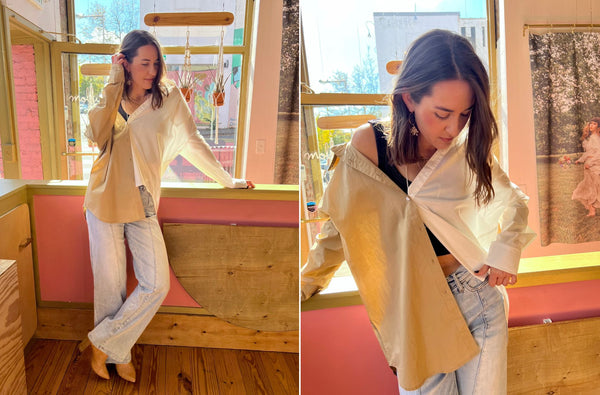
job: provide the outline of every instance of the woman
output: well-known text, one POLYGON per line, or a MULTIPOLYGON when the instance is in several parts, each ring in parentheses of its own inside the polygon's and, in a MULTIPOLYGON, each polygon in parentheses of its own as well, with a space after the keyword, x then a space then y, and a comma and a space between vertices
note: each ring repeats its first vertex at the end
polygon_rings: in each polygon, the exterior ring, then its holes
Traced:
POLYGON ((585 127, 582 136, 582 146, 585 152, 575 163, 584 163, 584 178, 577 186, 572 195, 572 200, 577 200, 581 202, 587 211, 587 217, 592 217, 596 215, 596 208, 600 208, 600 118, 595 117, 591 119, 585 127))
POLYGON ((506 394, 507 332, 504 285, 515 284, 521 250, 534 236, 527 227, 527 197, 510 181, 491 154, 492 143, 497 134, 497 127, 489 106, 489 82, 485 69, 467 39, 448 31, 434 30, 417 39, 408 51, 391 97, 392 117, 388 127, 376 122, 357 129, 349 145, 333 149, 339 161, 323 199, 322 210, 331 218, 323 227, 302 274, 302 297, 306 299, 326 286, 343 259, 347 260, 372 324, 388 362, 397 375, 401 393, 440 394, 506 394))
POLYGON ((231 188, 254 188, 252 182, 233 178, 223 169, 204 140, 198 133, 191 113, 179 90, 169 81, 165 79, 166 69, 158 41, 147 31, 133 30, 124 37, 119 53, 113 56, 111 73, 99 104, 89 112, 90 126, 86 132, 88 139, 97 143, 101 151, 92 168, 84 204, 89 233, 91 261, 94 280, 94 315, 95 327, 88 335, 92 345, 92 369, 102 378, 109 379, 106 363, 115 363, 118 375, 129 381, 135 381, 135 369, 131 361, 131 349, 160 306, 169 289, 169 268, 165 245, 156 215, 159 201, 161 176, 171 161, 180 153, 201 170, 224 186, 231 188), (130 296, 126 298, 126 265, 125 238, 131 252, 138 285, 130 296))

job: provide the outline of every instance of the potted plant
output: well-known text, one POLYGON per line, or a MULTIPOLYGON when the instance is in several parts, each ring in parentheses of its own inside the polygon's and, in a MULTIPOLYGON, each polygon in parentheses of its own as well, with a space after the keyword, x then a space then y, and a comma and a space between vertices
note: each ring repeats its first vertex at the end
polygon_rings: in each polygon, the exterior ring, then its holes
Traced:
POLYGON ((199 79, 204 77, 204 74, 194 75, 194 73, 188 70, 184 70, 177 72, 178 82, 178 86, 187 103, 191 100, 191 99, 194 88, 199 79))
POLYGON ((215 84, 214 90, 212 95, 213 99, 213 106, 221 106, 224 104, 225 92, 225 85, 229 78, 229 75, 225 78, 222 73, 218 73, 214 80, 215 84))

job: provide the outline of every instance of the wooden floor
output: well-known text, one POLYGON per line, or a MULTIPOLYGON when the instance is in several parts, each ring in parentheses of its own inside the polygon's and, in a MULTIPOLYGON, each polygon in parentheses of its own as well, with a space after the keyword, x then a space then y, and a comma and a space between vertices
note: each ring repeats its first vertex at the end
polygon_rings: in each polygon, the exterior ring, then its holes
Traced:
POLYGON ((28 393, 33 394, 170 394, 299 394, 299 354, 220 349, 143 345, 135 345, 132 352, 133 361, 137 372, 137 383, 130 383, 122 379, 117 375, 113 365, 109 365, 110 380, 105 380, 96 376, 90 368, 91 347, 79 352, 77 341, 32 339, 25 349, 26 374, 28 393))

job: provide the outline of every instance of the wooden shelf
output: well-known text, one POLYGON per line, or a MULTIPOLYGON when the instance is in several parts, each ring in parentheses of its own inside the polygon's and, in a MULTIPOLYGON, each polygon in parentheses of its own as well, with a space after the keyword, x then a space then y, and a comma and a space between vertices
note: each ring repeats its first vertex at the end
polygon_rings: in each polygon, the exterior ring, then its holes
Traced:
POLYGON ((194 13, 186 12, 180 13, 149 13, 144 16, 144 23, 148 26, 222 26, 231 25, 234 20, 234 15, 229 12, 198 12, 194 13))
POLYGON ((109 63, 105 64, 88 63, 80 65, 80 70, 83 75, 92 76, 105 76, 109 75, 111 70, 112 64, 109 63))

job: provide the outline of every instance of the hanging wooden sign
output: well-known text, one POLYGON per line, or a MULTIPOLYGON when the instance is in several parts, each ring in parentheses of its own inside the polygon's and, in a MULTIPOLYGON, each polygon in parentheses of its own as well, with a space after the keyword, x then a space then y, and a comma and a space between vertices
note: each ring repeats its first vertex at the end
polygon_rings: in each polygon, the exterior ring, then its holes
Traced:
POLYGON ((197 12, 193 13, 187 12, 181 12, 179 13, 149 13, 144 16, 144 23, 148 26, 222 26, 231 25, 234 20, 234 15, 229 12, 197 12))
POLYGON ((80 66, 80 70, 83 75, 92 76, 105 76, 109 75, 111 70, 112 64, 108 63, 107 64, 91 63, 87 63, 80 66))

